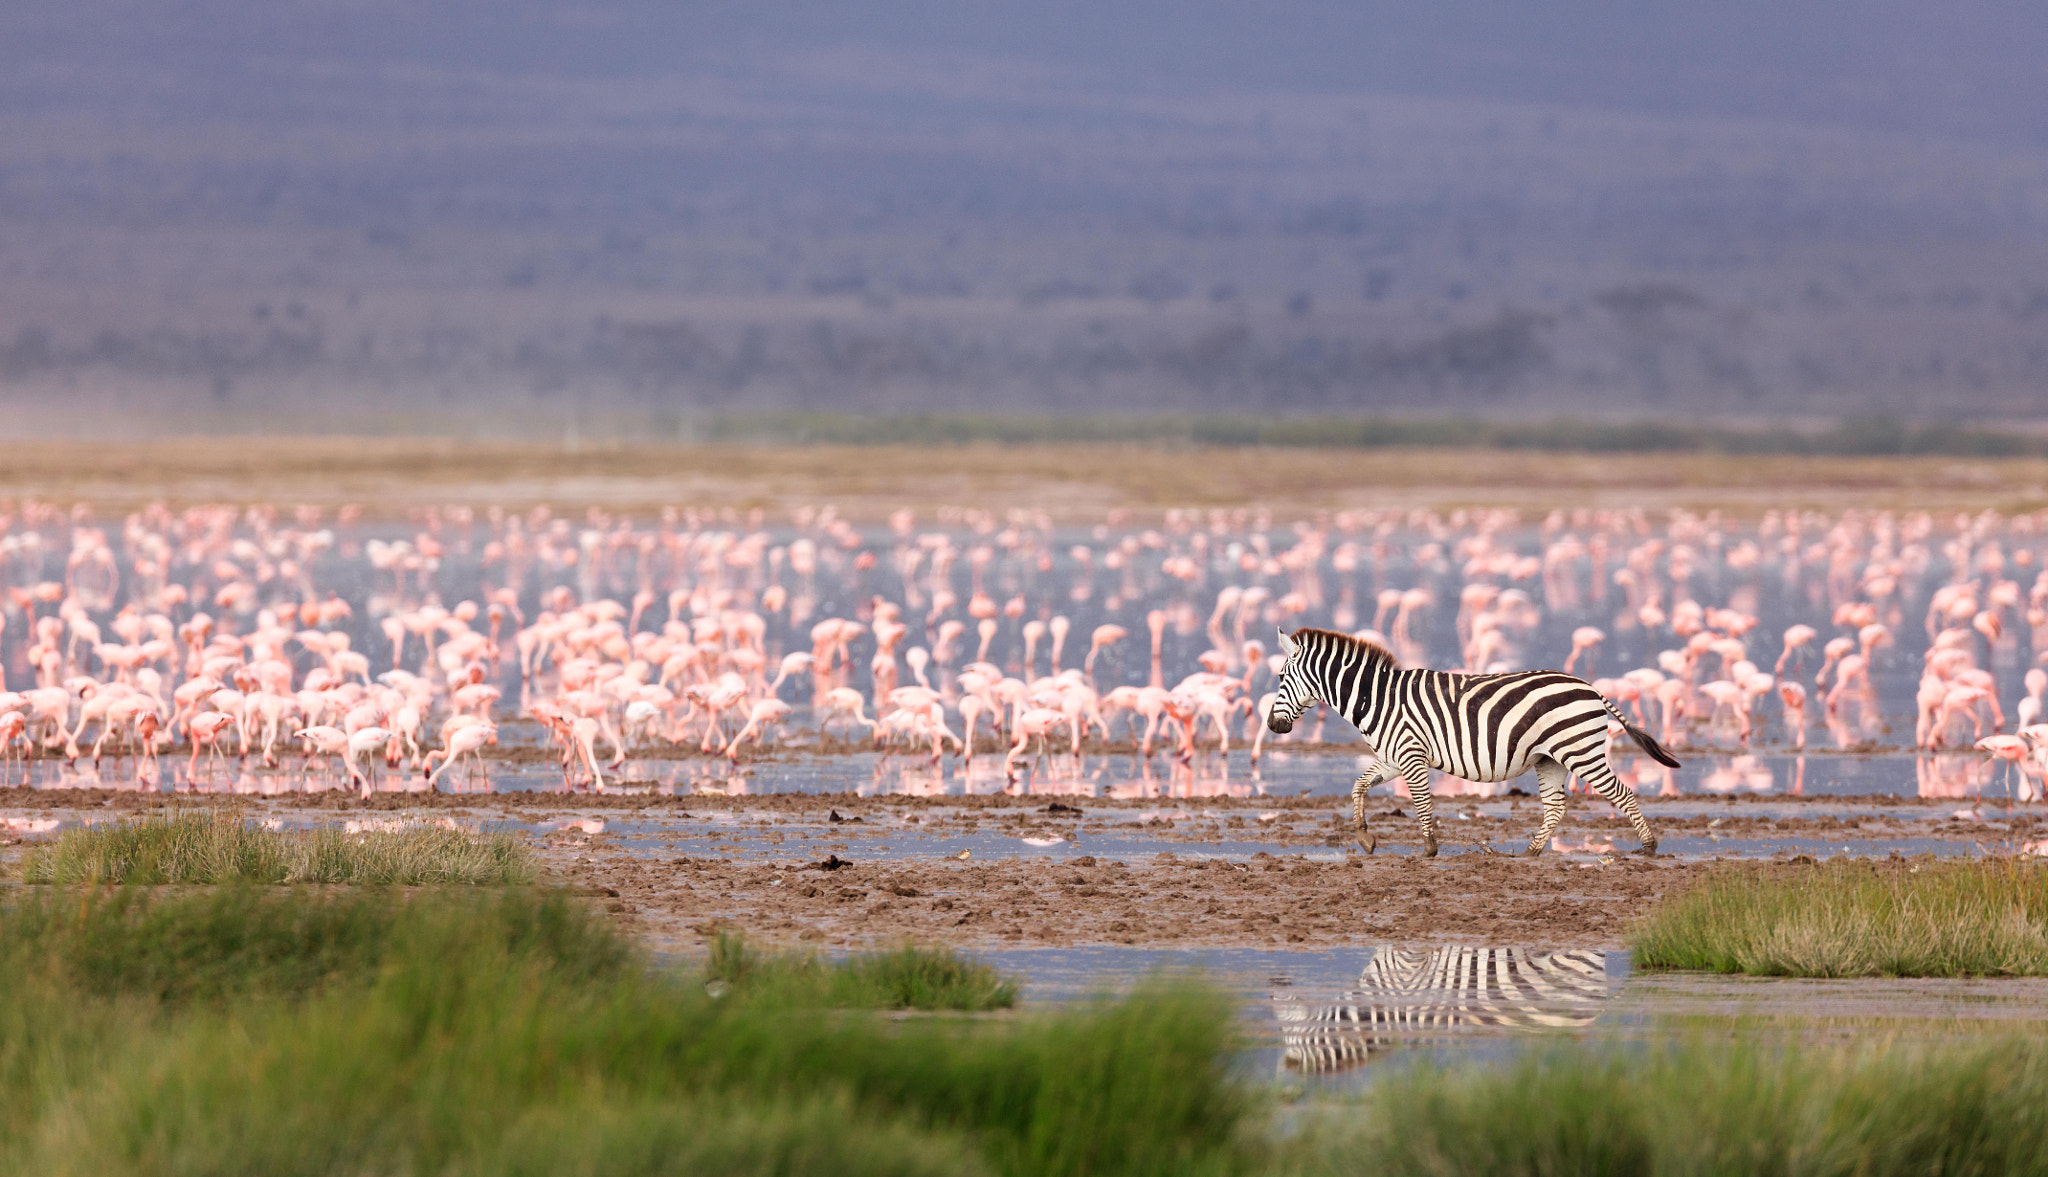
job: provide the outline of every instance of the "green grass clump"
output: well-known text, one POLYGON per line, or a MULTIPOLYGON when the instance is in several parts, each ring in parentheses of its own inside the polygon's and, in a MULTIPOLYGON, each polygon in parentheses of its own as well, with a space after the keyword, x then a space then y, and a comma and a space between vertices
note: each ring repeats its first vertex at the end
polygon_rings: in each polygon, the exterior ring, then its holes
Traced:
POLYGON ((939 994, 992 993, 976 966, 903 952, 837 966, 753 957, 752 971, 714 998, 697 970, 661 969, 580 902, 553 891, 226 888, 25 893, 0 919, 0 1173, 204 1172, 225 1174, 748 1173, 1190 1173, 1242 1171, 1250 1161, 1239 1132, 1251 1103, 1224 1070, 1234 1043, 1231 999, 1208 989, 1166 984, 1056 1013, 1000 1018, 897 1018, 879 1012, 939 994))
POLYGON ((1019 994, 1016 985, 987 964, 961 957, 949 950, 906 946, 888 951, 855 955, 843 961, 829 962, 812 953, 763 954, 748 947, 740 936, 721 932, 713 941, 706 969, 707 981, 736 989, 755 1001, 822 1007, 972 1011, 986 1011, 1013 1007, 1019 994))
POLYGON ((31 850, 22 870, 30 883, 214 884, 241 881, 281 884, 431 885, 435 884, 514 885, 533 883, 539 873, 531 850, 509 834, 474 835, 458 830, 423 825, 350 834, 339 830, 270 831, 251 827, 230 811, 155 814, 138 821, 100 824, 66 831, 51 843, 31 850))
POLYGON ((1691 889, 1662 901, 1629 931, 1635 967, 1811 977, 2048 975, 2048 864, 2014 859, 1861 861, 1840 859, 1790 871, 1760 867, 1737 867, 1718 871, 1691 889))
POLYGON ((2032 1036, 1990 1045, 1789 1049, 1777 1045, 1700 1043, 1617 1056, 1578 1047, 1535 1056, 1502 1069, 1416 1070, 1380 1084, 1369 1099, 1361 1130, 1339 1130, 1321 1141, 1332 1173, 1425 1174, 1797 1174, 1884 1177, 1893 1174, 2024 1174, 2048 1172, 2048 1118, 2039 1113, 2048 1096, 2048 1040, 2032 1036))

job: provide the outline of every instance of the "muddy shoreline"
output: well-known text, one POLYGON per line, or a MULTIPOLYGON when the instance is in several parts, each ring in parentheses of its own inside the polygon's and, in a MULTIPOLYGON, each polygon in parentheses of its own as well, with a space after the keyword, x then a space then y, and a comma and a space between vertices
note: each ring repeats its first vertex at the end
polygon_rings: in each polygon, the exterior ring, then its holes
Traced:
MULTIPOLYGON (((1620 948, 1629 920, 1659 897, 1741 857, 1764 870, 1798 870, 1803 854, 1768 849, 1780 841, 1835 845, 1897 838, 1951 853, 2009 853, 2048 830, 2042 814, 1953 800, 1883 796, 1644 798, 1645 812, 1667 846, 1690 844, 1692 851, 1641 857, 1625 824, 1603 804, 1575 797, 1557 850, 1535 859, 1511 857, 1536 827, 1541 809, 1533 798, 1443 798, 1439 813, 1445 851, 1434 860, 1417 856, 1418 824, 1390 799, 1376 799, 1371 821, 1381 853, 1358 853, 1343 799, 1324 797, 1079 798, 1005 794, 932 797, 819 793, 761 795, 377 794, 366 803, 350 792, 252 796, 0 788, 0 812, 22 826, 205 807, 305 824, 410 814, 529 833, 550 876, 583 891, 658 951, 693 953, 723 930, 764 945, 854 948, 913 942, 970 949, 1083 946, 1317 948, 1385 943, 1498 943, 1534 947, 1620 948)), ((0 864, 15 861, 46 832, 6 834, 0 864)))

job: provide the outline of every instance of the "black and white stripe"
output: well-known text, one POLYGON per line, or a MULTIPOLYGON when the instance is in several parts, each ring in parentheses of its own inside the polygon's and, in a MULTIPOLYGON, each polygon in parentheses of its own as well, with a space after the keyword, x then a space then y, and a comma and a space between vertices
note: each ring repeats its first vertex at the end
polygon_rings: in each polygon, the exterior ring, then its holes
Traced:
POLYGON ((1540 1030, 1582 1027, 1593 1022, 1614 990, 1606 975, 1605 953, 1594 951, 1534 952, 1509 948, 1456 946, 1427 951, 1379 947, 1366 965, 1355 991, 1343 993, 1335 1004, 1315 1005, 1283 998, 1274 1005, 1283 1041, 1282 1066, 1311 1074, 1347 1070, 1388 1047, 1474 1032, 1540 1030))
POLYGON ((1286 733, 1308 705, 1319 700, 1336 708, 1360 730, 1375 755, 1375 765, 1353 785, 1354 820, 1359 840, 1369 853, 1376 845, 1366 830, 1365 801, 1368 789, 1397 775, 1407 782, 1428 855, 1437 853, 1437 833, 1429 787, 1432 768, 1474 781, 1498 782, 1536 771, 1544 821, 1527 850, 1540 855, 1563 820, 1567 774, 1574 773, 1628 817, 1648 855, 1657 845, 1634 796, 1614 777, 1606 758, 1609 724, 1618 723, 1651 757, 1674 768, 1679 762, 1582 679, 1556 671, 1470 674, 1399 668, 1392 654, 1373 643, 1327 630, 1303 629, 1279 639, 1286 660, 1268 717, 1270 731, 1286 733))

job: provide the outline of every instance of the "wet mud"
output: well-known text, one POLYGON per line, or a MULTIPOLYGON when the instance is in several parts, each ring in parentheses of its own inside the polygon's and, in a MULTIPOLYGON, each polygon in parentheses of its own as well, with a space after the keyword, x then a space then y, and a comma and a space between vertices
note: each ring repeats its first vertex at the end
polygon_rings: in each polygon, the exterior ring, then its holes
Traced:
POLYGON ((453 819, 472 829, 509 829, 531 838, 550 876, 589 895, 660 952, 694 953, 723 930, 760 944, 848 949, 912 942, 978 950, 1096 946, 1297 949, 1388 943, 1508 943, 1529 947, 1620 948, 1629 921, 1661 896, 1736 858, 1790 871, 1802 860, 1840 855, 2025 853, 2045 833, 2042 815, 1988 804, 1892 797, 1644 799, 1663 852, 1645 859, 1618 814, 1580 797, 1548 854, 1515 858, 1540 820, 1534 799, 1447 800, 1439 808, 1442 854, 1421 858, 1419 823, 1382 800, 1369 817, 1380 851, 1367 857, 1353 840, 1347 805, 1327 797, 1075 798, 1004 794, 924 797, 821 793, 750 796, 380 793, 366 800, 342 791, 271 797, 171 796, 112 790, 0 789, 0 862, 71 825, 133 816, 151 809, 227 805, 254 819, 307 827, 365 819, 453 819))

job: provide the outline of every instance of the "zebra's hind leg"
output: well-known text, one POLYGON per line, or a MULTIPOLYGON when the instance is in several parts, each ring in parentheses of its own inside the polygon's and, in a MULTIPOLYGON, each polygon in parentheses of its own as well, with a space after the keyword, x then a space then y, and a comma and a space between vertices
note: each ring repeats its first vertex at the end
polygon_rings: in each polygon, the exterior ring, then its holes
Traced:
POLYGON ((1543 855, 1562 822, 1565 814, 1568 773, 1563 764, 1548 755, 1539 755, 1534 758, 1533 764, 1538 780, 1543 815, 1540 828, 1528 844, 1527 855, 1532 857, 1543 855))
POLYGON ((1369 833, 1366 814, 1367 796, 1369 789, 1387 779, 1386 763, 1375 757, 1374 766, 1358 777, 1351 792, 1355 834, 1358 843, 1368 856, 1376 851, 1376 837, 1369 833))
POLYGON ((1420 752, 1403 758, 1400 773, 1408 785, 1415 816, 1422 828, 1424 857, 1434 857, 1439 852, 1436 822, 1433 811, 1433 802, 1430 790, 1430 764, 1420 752))
POLYGON ((1634 794, 1614 776, 1602 756, 1588 762, 1578 769, 1580 777, 1627 818, 1638 835, 1641 843, 1640 853, 1654 857, 1659 840, 1650 828, 1634 794))

